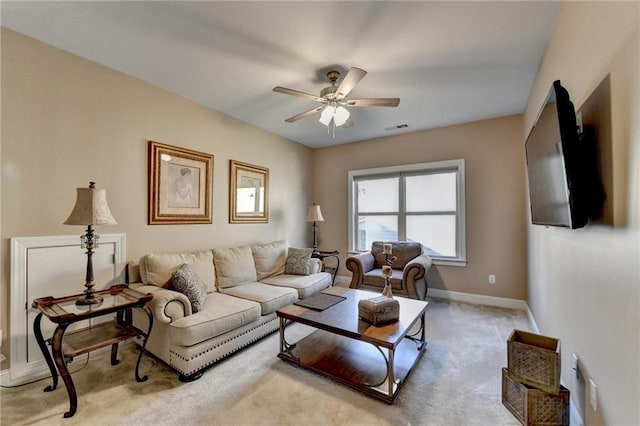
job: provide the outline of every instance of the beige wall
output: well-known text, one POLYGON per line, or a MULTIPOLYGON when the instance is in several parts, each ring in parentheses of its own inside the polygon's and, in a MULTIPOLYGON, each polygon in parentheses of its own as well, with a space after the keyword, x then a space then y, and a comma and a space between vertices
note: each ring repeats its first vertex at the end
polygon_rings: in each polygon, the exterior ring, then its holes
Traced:
MULTIPOLYGON (((320 249, 336 249, 340 251, 343 266, 348 252, 348 189, 347 172, 351 170, 462 158, 466 159, 466 197, 467 253, 468 265, 464 267, 434 265, 428 276, 429 287, 446 290, 525 300, 526 296, 526 257, 525 224, 524 147, 521 142, 522 126, 520 115, 412 133, 314 150, 314 201, 321 205, 325 221, 319 225, 320 249), (489 273, 496 274, 497 282, 494 286, 487 283, 489 273)), ((343 267, 340 274, 350 277, 350 272, 343 267)))
POLYGON ((119 225, 96 229, 98 233, 127 233, 126 258, 133 260, 146 253, 215 248, 286 238, 294 245, 306 246, 309 232, 305 219, 311 191, 312 150, 308 148, 189 101, 136 79, 7 30, 2 29, 2 224, 2 259, 1 326, 5 333, 2 351, 8 355, 9 238, 16 237, 54 235, 81 235, 83 228, 62 225, 75 201, 75 187, 85 187, 91 179, 96 181, 98 187, 107 189, 110 208, 119 225), (208 225, 147 225, 147 139, 214 154, 213 214, 215 223, 208 225), (228 180, 230 158, 270 168, 269 224, 228 224, 228 180))
POLYGON ((525 113, 524 132, 526 136, 553 80, 560 79, 578 108, 608 74, 611 82, 613 183, 613 207, 614 225, 592 225, 580 230, 570 230, 528 226, 529 301, 530 307, 542 333, 560 338, 562 347, 562 376, 587 425, 640 425, 640 186, 640 66, 639 44, 640 3, 584 2, 562 2, 551 37, 525 113), (584 385, 591 377, 597 385, 598 407, 595 413, 589 406, 589 392, 584 385), (570 368, 572 352, 578 354, 584 379, 576 380, 570 368))

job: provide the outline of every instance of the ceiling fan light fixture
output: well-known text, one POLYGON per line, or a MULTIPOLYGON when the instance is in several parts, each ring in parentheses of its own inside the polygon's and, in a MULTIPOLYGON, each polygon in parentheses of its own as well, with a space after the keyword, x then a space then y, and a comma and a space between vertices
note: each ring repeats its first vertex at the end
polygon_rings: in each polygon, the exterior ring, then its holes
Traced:
POLYGON ((327 105, 322 111, 319 118, 319 122, 326 126, 330 126, 332 119, 335 126, 339 127, 345 124, 350 117, 350 113, 347 109, 342 106, 335 107, 331 105, 327 105))
POLYGON ((349 127, 354 124, 349 121, 350 111, 344 106, 353 107, 369 107, 373 106, 386 107, 398 107, 400 98, 374 98, 348 99, 349 95, 358 82, 368 73, 360 68, 351 67, 340 83, 336 84, 340 76, 340 72, 333 70, 328 72, 327 77, 331 85, 322 89, 319 96, 304 92, 279 86, 273 87, 274 92, 301 97, 321 103, 321 105, 288 118, 284 121, 292 123, 319 112, 320 116, 318 121, 327 127, 328 134, 335 136, 336 127, 349 127))
POLYGON ((335 111, 333 118, 336 126, 340 127, 346 123, 350 116, 350 112, 345 108, 342 106, 338 106, 335 111))
POLYGON ((334 106, 328 105, 322 110, 322 112, 319 118, 319 122, 326 126, 329 126, 330 122, 334 116, 335 110, 334 106))

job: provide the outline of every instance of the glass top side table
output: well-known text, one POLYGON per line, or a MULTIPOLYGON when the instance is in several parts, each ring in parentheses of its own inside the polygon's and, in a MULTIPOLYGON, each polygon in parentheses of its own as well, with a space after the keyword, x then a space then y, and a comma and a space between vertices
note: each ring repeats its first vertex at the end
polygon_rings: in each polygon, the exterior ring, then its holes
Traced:
POLYGON ((139 366, 153 323, 152 313, 146 305, 153 298, 153 294, 143 294, 124 285, 115 285, 106 290, 96 291, 95 294, 103 297, 103 302, 90 305, 77 305, 76 301, 82 294, 58 298, 46 297, 35 299, 31 305, 40 311, 34 321, 34 334, 52 375, 53 383, 43 390, 47 392, 55 390, 58 382, 56 367, 63 380, 69 397, 70 409, 64 414, 65 418, 72 417, 77 409, 77 395, 74 383, 66 365, 75 357, 111 345, 111 365, 117 365, 118 343, 134 337, 142 338, 143 342, 136 361, 135 374, 136 381, 143 382, 147 380, 147 376, 139 377, 139 366), (79 321, 111 314, 116 314, 113 320, 65 333, 68 326, 79 321), (141 309, 146 313, 149 320, 148 330, 143 331, 132 325, 132 309, 141 309), (41 322, 43 315, 57 325, 52 337, 45 340, 41 330, 41 322), (46 343, 51 344, 51 355, 47 348, 46 343))

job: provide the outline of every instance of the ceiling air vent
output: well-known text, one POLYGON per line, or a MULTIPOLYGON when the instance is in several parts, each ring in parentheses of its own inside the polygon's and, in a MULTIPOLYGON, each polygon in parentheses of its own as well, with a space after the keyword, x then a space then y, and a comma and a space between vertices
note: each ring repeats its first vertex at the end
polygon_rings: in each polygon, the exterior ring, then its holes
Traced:
POLYGON ((408 128, 410 126, 407 124, 401 124, 394 126, 385 128, 386 131, 390 131, 395 130, 408 128))

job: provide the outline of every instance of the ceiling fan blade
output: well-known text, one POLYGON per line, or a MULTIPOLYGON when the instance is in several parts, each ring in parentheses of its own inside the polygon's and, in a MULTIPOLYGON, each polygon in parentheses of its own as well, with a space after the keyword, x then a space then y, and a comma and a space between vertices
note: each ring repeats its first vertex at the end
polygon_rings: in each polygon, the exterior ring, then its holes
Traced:
POLYGON ((323 104, 322 106, 316 107, 289 118, 284 121, 291 123, 292 123, 320 111, 325 107, 323 104))
POLYGON ((318 96, 292 89, 286 88, 279 86, 273 88, 273 91, 276 92, 284 94, 292 95, 309 99, 319 102, 323 102, 323 98, 322 98, 318 96))
POLYGON ((346 101, 346 105, 350 107, 368 107, 372 106, 391 107, 397 107, 400 102, 400 98, 366 98, 364 99, 354 99, 346 101))
POLYGON ((336 91, 336 97, 339 99, 346 97, 353 89, 358 82, 368 73, 363 70, 358 68, 352 67, 346 75, 336 91))

